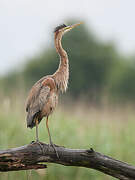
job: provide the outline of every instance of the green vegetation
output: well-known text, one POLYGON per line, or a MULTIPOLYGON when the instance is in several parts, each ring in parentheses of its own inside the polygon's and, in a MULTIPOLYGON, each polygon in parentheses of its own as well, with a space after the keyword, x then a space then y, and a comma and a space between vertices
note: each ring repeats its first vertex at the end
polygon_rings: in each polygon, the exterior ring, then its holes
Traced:
MULTIPOLYGON (((102 108, 98 108, 80 103, 78 103, 71 106, 66 107, 61 105, 57 109, 54 114, 50 117, 49 122, 50 127, 53 139, 56 144, 63 145, 70 148, 87 148, 93 147, 95 150, 118 159, 135 165, 134 150, 134 140, 135 114, 134 110, 130 107, 116 108, 118 107, 112 108, 104 105, 102 108)), ((20 98, 14 97, 13 100, 7 98, 1 102, 0 109, 1 109, 0 116, 0 149, 4 149, 21 146, 30 143, 35 137, 35 129, 30 130, 26 128, 24 105, 24 97, 20 98)), ((95 180, 99 179, 102 180, 109 179, 107 180, 115 179, 96 171, 91 169, 72 167, 66 167, 59 165, 53 164, 49 164, 47 169, 38 171, 32 170, 30 175, 30 171, 14 172, 0 173, 0 179, 5 180, 20 180, 27 179, 27 176, 30 176, 29 178, 34 180, 38 179, 57 180, 69 180, 67 179, 75 180, 90 179, 95 180)), ((39 127, 40 136, 40 140, 44 142, 48 142, 48 138, 47 131, 45 127, 45 120, 43 119, 39 127)))

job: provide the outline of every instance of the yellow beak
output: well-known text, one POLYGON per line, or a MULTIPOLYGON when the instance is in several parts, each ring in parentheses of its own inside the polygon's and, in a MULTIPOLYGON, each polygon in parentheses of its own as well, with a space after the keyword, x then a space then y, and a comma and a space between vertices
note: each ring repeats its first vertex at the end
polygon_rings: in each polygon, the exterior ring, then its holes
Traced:
POLYGON ((83 22, 79 22, 81 23, 74 24, 70 26, 65 27, 64 30, 70 30, 82 24, 83 24, 83 22))
POLYGON ((74 24, 70 26, 71 29, 76 27, 77 26, 81 25, 82 23, 83 25, 83 22, 79 22, 81 23, 74 24))

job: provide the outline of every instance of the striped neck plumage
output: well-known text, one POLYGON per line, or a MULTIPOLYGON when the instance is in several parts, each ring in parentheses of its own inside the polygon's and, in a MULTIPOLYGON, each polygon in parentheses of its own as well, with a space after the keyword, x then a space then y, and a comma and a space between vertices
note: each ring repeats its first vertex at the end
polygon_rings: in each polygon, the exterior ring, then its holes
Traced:
POLYGON ((59 91, 60 90, 61 92, 65 92, 66 91, 68 86, 69 72, 69 68, 68 57, 66 52, 63 48, 61 44, 62 37, 62 33, 56 32, 55 35, 55 42, 56 52, 59 54, 60 58, 60 62, 59 66, 57 70, 53 75, 54 79, 55 79, 56 85, 59 91))

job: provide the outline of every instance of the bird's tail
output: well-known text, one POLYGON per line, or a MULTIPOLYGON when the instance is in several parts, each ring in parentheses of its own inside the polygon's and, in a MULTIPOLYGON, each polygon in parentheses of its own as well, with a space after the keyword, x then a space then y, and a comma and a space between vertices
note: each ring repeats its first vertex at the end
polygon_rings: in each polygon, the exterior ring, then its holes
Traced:
POLYGON ((27 128, 32 128, 36 125, 35 122, 35 116, 33 115, 29 112, 28 112, 26 120, 27 122, 27 128))
POLYGON ((38 125, 40 123, 41 119, 39 113, 40 115, 40 112, 34 113, 28 112, 26 120, 27 120, 27 128, 34 128, 32 127, 36 126, 36 119, 38 119, 38 125))

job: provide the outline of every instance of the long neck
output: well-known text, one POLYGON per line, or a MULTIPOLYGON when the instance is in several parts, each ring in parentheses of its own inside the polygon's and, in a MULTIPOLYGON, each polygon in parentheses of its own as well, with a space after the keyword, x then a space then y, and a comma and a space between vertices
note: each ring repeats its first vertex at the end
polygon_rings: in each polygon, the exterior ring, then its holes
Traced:
POLYGON ((55 44, 56 52, 58 53, 60 57, 60 61, 59 66, 57 70, 53 75, 53 77, 55 80, 56 84, 58 88, 58 90, 62 91, 62 92, 66 91, 68 85, 69 73, 69 68, 68 57, 66 52, 62 47, 61 42, 62 38, 62 34, 61 33, 59 34, 60 33, 55 33, 55 44))

